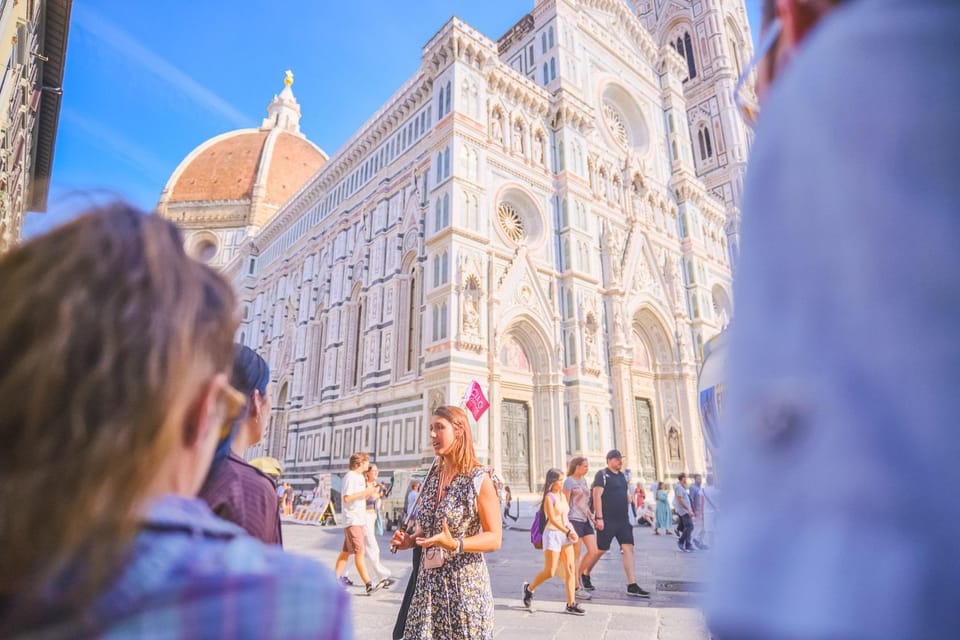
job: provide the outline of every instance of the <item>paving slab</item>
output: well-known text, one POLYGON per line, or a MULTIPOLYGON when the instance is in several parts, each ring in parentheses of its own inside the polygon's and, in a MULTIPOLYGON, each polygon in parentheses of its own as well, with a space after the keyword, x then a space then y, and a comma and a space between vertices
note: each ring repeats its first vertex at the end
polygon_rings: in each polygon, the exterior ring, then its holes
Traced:
MULTIPOLYGON (((530 545, 528 532, 515 529, 505 530, 502 548, 497 552, 486 555, 495 602, 495 639, 504 640, 708 640, 710 636, 698 607, 701 594, 696 591, 657 591, 658 583, 696 589, 701 585, 704 557, 700 554, 689 554, 677 552, 675 536, 652 536, 649 529, 637 527, 635 531, 635 572, 639 585, 653 593, 649 600, 627 596, 621 557, 616 546, 600 560, 592 572, 593 583, 597 587, 593 599, 581 603, 587 614, 581 617, 564 613, 565 593, 560 579, 552 579, 537 589, 532 612, 525 609, 520 601, 521 584, 531 579, 542 567, 544 556, 530 545)), ((382 560, 398 581, 393 587, 367 597, 359 586, 347 590, 355 596, 351 600, 351 614, 357 640, 389 639, 411 568, 410 552, 391 555, 388 550, 389 531, 381 538, 382 560)), ((291 552, 309 556, 332 568, 342 543, 342 528, 324 527, 285 521, 283 527, 285 548, 291 552)))

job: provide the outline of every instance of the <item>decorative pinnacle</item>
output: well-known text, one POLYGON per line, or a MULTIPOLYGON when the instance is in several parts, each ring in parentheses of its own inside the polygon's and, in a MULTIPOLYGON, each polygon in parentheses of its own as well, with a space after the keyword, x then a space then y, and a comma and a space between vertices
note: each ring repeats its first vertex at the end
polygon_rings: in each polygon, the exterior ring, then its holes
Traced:
POLYGON ((285 86, 289 87, 293 84, 294 80, 294 75, 292 71, 288 69, 285 74, 284 82, 285 86))

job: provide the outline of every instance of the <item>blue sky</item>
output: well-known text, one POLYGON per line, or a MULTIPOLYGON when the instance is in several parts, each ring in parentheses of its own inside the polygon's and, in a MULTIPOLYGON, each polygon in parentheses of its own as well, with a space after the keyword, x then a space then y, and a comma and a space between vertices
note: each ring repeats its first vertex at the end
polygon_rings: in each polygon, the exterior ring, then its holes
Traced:
MULTIPOLYGON (((61 222, 93 201, 121 197, 145 209, 153 208, 170 175, 185 156, 201 142, 228 130, 258 126, 272 97, 281 90, 285 69, 293 69, 296 79, 293 89, 304 112, 300 127, 310 139, 331 155, 419 66, 422 46, 454 14, 495 40, 534 6, 534 0, 412 0, 407 2, 306 0, 271 1, 263 0, 202 0, 191 2, 134 2, 115 0, 79 0, 74 3, 67 58, 63 100, 47 214, 28 214, 23 235, 30 236, 61 222)), ((746 0, 755 32, 758 0, 746 0)))

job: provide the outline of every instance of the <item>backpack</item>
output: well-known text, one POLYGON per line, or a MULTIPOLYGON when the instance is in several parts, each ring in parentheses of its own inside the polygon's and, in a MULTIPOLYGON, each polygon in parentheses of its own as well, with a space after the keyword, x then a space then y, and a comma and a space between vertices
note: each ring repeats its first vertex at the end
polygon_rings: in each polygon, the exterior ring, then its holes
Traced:
MULTIPOLYGON (((543 548, 542 538, 546 522, 546 517, 543 504, 541 504, 540 508, 535 515, 533 522, 531 526, 530 535, 531 542, 534 547, 539 550, 543 548)), ((550 497, 553 503, 554 499, 552 496, 547 496, 550 497)))
POLYGON ((537 511, 530 529, 530 540, 535 549, 543 549, 543 519, 542 515, 543 513, 542 509, 537 511))

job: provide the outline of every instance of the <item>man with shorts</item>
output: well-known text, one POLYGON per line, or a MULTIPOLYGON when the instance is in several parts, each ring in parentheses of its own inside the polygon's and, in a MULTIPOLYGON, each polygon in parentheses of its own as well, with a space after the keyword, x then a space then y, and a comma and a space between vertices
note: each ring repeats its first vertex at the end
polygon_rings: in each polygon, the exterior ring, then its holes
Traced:
POLYGON ((375 485, 368 487, 362 473, 369 466, 369 454, 362 452, 355 452, 349 459, 349 471, 345 474, 342 485, 342 497, 343 503, 342 512, 345 526, 343 548, 336 561, 335 570, 337 576, 342 582, 349 557, 353 555, 357 572, 365 586, 367 595, 371 595, 383 586, 383 580, 375 585, 370 581, 364 560, 365 546, 366 499, 379 493, 379 487, 375 485))
POLYGON ((638 586, 634 579, 634 546, 633 529, 629 522, 628 513, 630 501, 627 479, 622 472, 623 460, 619 450, 613 449, 606 456, 607 467, 597 472, 592 487, 592 497, 597 533, 597 553, 591 558, 585 559, 581 578, 584 588, 592 587, 589 572, 603 554, 609 550, 612 542, 616 538, 622 552, 622 561, 627 580, 626 594, 630 596, 649 598, 650 594, 638 586))

